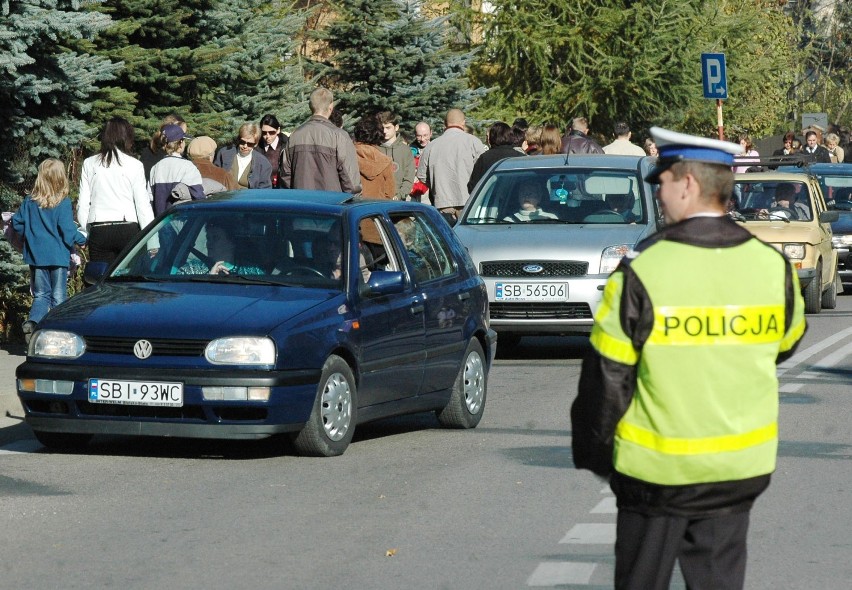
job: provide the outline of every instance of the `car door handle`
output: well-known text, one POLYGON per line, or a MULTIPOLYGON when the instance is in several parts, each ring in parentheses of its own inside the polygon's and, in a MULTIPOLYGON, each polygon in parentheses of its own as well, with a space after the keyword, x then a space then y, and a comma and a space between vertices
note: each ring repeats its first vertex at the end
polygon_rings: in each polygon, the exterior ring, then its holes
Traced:
POLYGON ((413 304, 410 309, 413 314, 419 314, 424 312, 425 308, 424 304, 420 303, 416 304, 413 304))
POLYGON ((465 301, 469 299, 471 297, 470 292, 462 292, 458 293, 458 299, 461 301, 465 301))

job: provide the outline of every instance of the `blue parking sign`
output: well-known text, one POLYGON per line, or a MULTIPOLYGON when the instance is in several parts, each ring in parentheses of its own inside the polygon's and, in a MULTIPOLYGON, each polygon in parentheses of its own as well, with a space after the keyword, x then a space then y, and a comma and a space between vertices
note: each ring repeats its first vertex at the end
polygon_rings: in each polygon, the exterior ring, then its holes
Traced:
POLYGON ((725 54, 721 53, 701 53, 703 87, 704 97, 710 99, 728 99, 725 54))

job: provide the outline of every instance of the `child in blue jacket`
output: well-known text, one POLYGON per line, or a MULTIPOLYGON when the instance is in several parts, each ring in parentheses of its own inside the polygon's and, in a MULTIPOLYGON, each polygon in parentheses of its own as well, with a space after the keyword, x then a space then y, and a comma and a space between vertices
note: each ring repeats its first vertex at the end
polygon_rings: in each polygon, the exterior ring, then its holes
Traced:
POLYGON ((64 165, 59 159, 48 158, 39 165, 37 178, 31 195, 26 198, 12 219, 12 227, 24 237, 23 259, 30 267, 33 298, 28 320, 22 328, 27 342, 38 322, 42 320, 49 310, 67 299, 67 280, 71 254, 76 244, 83 245, 86 241, 86 235, 78 229, 74 221, 70 199, 68 199, 69 185, 64 165))

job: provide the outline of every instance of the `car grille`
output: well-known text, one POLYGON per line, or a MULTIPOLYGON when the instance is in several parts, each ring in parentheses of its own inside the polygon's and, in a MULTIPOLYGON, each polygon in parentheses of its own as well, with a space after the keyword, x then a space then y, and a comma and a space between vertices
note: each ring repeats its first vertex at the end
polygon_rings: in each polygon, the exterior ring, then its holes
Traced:
MULTIPOLYGON (((148 338, 152 346, 152 356, 203 356, 208 340, 173 339, 148 338)), ((86 351, 92 353, 132 355, 134 346, 141 338, 86 336, 86 351)))
POLYGON ((550 277, 583 276, 588 273, 588 263, 579 261, 490 261, 481 263, 480 273, 482 276, 495 277, 533 278, 550 277), (526 265, 535 264, 542 267, 542 272, 530 273, 523 270, 526 265))
POLYGON ((80 414, 86 416, 119 417, 138 419, 142 418, 186 420, 198 420, 203 422, 206 418, 203 408, 197 405, 187 405, 180 407, 163 407, 94 403, 77 401, 77 407, 80 414))
POLYGON ((522 303, 512 302, 508 303, 492 302, 489 306, 491 319, 516 319, 520 320, 527 319, 548 319, 555 320, 576 319, 574 320, 585 319, 591 320, 593 318, 590 306, 586 303, 574 302, 548 302, 522 303))

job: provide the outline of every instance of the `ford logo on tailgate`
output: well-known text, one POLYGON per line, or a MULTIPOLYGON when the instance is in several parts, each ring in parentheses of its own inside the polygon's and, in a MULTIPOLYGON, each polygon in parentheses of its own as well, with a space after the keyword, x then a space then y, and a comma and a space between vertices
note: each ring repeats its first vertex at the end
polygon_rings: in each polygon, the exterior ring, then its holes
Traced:
POLYGON ((523 267, 523 271, 530 274, 535 274, 540 273, 544 270, 542 266, 537 264, 529 264, 524 266, 523 267))

